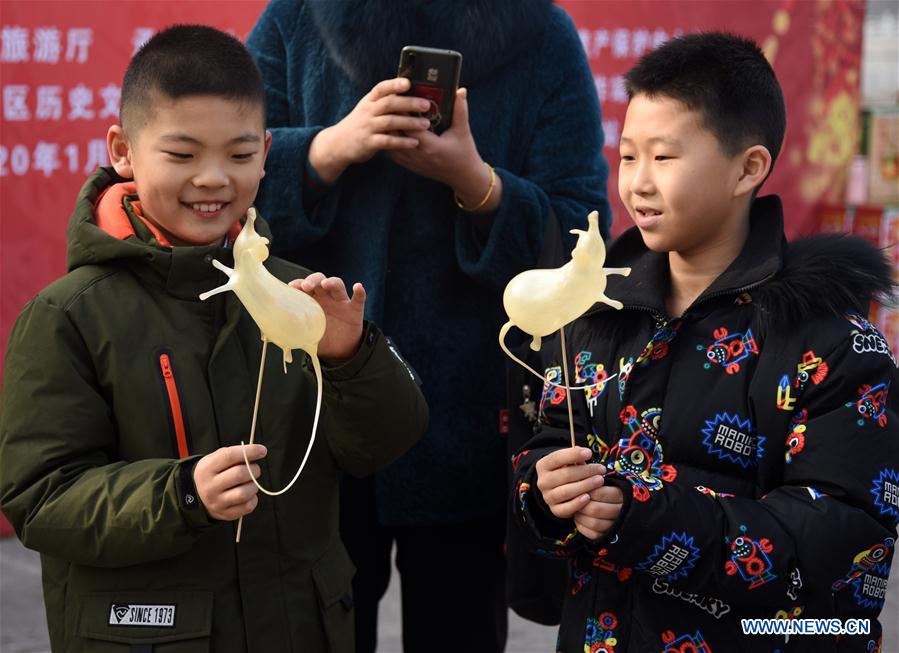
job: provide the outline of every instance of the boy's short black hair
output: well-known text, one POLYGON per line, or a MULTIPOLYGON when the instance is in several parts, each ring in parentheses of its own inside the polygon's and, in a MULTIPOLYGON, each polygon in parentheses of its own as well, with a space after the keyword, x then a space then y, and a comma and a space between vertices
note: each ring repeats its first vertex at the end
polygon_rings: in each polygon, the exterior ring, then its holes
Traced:
POLYGON ((212 27, 201 25, 175 25, 159 32, 146 42, 131 60, 125 74, 121 92, 120 121, 125 130, 137 131, 152 115, 154 95, 158 93, 167 98, 176 99, 188 96, 207 95, 256 104, 262 107, 264 120, 265 91, 261 74, 252 57, 242 42, 230 35, 212 27))
POLYGON ((782 146, 786 125, 786 112, 782 91, 774 72, 759 46, 752 40, 732 34, 720 32, 704 32, 676 37, 643 56, 624 78, 630 99, 639 94, 670 97, 703 115, 705 127, 715 134, 725 153, 731 156, 752 145, 761 144, 768 149, 772 157, 772 168, 782 146))

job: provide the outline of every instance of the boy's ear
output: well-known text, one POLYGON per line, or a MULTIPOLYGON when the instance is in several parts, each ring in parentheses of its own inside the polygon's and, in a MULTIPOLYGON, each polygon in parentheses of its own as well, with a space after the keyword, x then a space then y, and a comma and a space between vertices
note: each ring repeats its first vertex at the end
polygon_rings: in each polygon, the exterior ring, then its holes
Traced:
POLYGON ((263 163, 263 167, 260 178, 265 176, 265 172, 264 165, 268 155, 272 141, 272 135, 270 131, 266 130, 265 133, 264 142, 263 163))
POLYGON ((122 127, 118 125, 112 125, 109 129, 107 135, 107 147, 110 163, 118 175, 124 178, 133 179, 133 173, 130 147, 125 133, 122 127))
POLYGON ((768 149, 761 145, 756 145, 745 150, 741 156, 742 160, 742 168, 734 190, 734 196, 750 194, 764 182, 771 168, 772 162, 772 157, 768 149))

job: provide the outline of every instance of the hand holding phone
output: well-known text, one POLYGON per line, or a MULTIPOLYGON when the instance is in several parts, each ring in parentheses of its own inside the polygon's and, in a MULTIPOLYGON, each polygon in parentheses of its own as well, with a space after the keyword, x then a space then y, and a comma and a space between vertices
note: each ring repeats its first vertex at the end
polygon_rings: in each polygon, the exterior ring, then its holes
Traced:
POLYGON ((353 110, 338 123, 319 132, 312 141, 308 154, 309 162, 322 180, 328 183, 334 182, 350 164, 366 162, 379 151, 393 151, 418 148, 419 141, 413 134, 426 132, 429 126, 428 120, 413 114, 427 112, 429 104, 421 98, 403 95, 411 88, 408 79, 394 78, 380 82, 360 100, 353 110))

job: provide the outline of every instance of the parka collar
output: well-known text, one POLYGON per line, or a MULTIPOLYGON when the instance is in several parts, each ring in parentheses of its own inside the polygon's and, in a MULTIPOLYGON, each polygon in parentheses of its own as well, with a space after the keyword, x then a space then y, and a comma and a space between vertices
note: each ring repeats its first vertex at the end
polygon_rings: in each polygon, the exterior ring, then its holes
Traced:
MULTIPOLYGON (((773 195, 755 199, 750 207, 750 230, 746 243, 738 256, 691 305, 696 306, 715 296, 738 294, 754 287, 773 277, 782 268, 785 244, 782 207, 779 197, 773 195)), ((670 285, 668 254, 650 251, 646 246, 638 229, 633 227, 620 236, 609 249, 606 267, 632 267, 629 277, 613 276, 608 277, 607 295, 622 302, 629 308, 648 310, 660 316, 666 316, 665 299, 670 285)), ((605 305, 601 304, 594 307, 591 312, 599 310, 605 305)))
MULTIPOLYGON (((95 205, 102 192, 112 185, 127 181, 117 175, 112 168, 100 168, 85 184, 76 201, 75 208, 67 229, 67 270, 71 271, 83 265, 126 263, 147 282, 162 288, 175 297, 198 300, 198 294, 222 284, 222 275, 210 263, 216 259, 229 266, 234 265, 231 249, 218 245, 165 247, 158 245, 144 223, 138 218, 131 216, 135 234, 124 239, 116 238, 96 225, 95 205)), ((271 234, 263 220, 258 219, 255 226, 258 232, 271 240, 271 234)))

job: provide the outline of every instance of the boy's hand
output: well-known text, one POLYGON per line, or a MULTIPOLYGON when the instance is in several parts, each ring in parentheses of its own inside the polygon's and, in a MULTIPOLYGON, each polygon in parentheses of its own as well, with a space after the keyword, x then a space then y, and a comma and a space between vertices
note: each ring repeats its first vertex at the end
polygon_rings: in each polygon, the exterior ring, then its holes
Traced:
POLYGON ((590 499, 582 509, 573 516, 578 531, 590 540, 598 540, 606 534, 612 527, 620 514, 623 503, 623 492, 616 486, 603 486, 589 493, 590 499))
POLYGON ((414 134, 407 135, 402 132, 418 132, 428 129, 430 122, 425 118, 407 115, 414 112, 425 112, 430 108, 430 101, 421 98, 398 95, 409 90, 411 82, 406 78, 395 78, 380 82, 362 98, 353 110, 337 124, 323 130, 316 135, 310 145, 309 162, 323 181, 330 183, 336 180, 348 165, 366 161, 382 150, 407 150, 417 147, 419 143, 414 134))
POLYGON ((338 277, 327 277, 319 272, 310 275, 304 279, 291 281, 289 285, 302 291, 313 297, 321 305, 326 317, 326 329, 318 347, 318 356, 333 363, 349 360, 358 350, 361 340, 366 293, 361 283, 356 283, 353 287, 353 298, 349 297, 343 281, 338 277))
MULTIPOLYGON (((258 489, 249 476, 242 453, 242 446, 223 447, 201 458, 196 464, 193 474, 195 486, 198 494, 209 516, 220 521, 232 521, 252 512, 258 503, 258 489)), ((268 451, 262 444, 247 445, 247 458, 252 461, 264 458, 268 451)), ((259 478, 261 471, 258 465, 252 464, 254 478, 259 478)))
MULTIPOLYGON (((482 201, 490 187, 491 175, 479 154, 470 129, 468 113, 467 90, 463 88, 456 91, 452 125, 439 136, 426 129, 406 135, 416 138, 420 142, 417 148, 393 150, 389 153, 390 157, 400 165, 418 174, 451 186, 466 207, 475 207, 482 201)), ((499 205, 502 193, 500 177, 496 177, 495 184, 486 203, 477 210, 481 212, 490 212, 499 205)))
POLYGON ((560 449, 544 457, 537 462, 537 486, 550 509, 555 516, 561 519, 571 518, 584 508, 590 500, 589 493, 604 485, 605 466, 598 464, 585 464, 593 454, 589 449, 582 447, 560 449))

